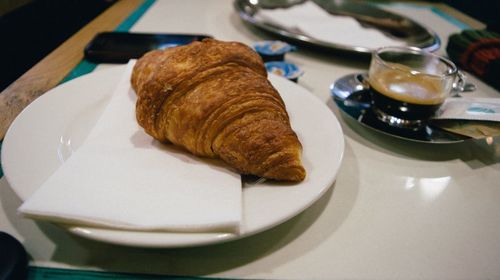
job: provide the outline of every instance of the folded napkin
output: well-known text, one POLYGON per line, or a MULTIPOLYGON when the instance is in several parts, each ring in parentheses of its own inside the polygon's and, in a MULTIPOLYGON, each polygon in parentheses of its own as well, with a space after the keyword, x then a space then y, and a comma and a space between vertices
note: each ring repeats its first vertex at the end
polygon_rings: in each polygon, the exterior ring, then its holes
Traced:
POLYGON ((195 157, 170 145, 161 144, 154 140, 139 127, 135 118, 135 94, 130 85, 130 76, 134 61, 128 65, 121 80, 102 115, 82 146, 28 199, 19 207, 19 212, 31 218, 78 225, 134 230, 185 232, 238 232, 242 214, 241 198, 242 194, 240 175, 229 171, 221 162, 205 160, 195 157))
POLYGON ((316 39, 335 44, 372 48, 376 48, 386 46, 394 46, 405 45, 404 41, 393 39, 385 35, 377 29, 363 27, 361 24, 352 17, 332 15, 311 1, 306 1, 305 3, 297 5, 284 9, 264 9, 260 10, 257 16, 266 21, 276 23, 290 30, 298 30, 316 39))

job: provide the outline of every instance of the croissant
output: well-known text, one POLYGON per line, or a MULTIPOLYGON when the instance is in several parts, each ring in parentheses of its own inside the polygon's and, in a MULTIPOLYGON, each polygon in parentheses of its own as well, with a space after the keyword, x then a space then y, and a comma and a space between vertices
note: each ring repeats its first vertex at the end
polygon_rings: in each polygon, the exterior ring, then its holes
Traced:
POLYGON ((295 132, 291 128, 288 114, 284 103, 279 94, 267 79, 267 72, 259 55, 246 45, 236 42, 225 42, 212 39, 206 39, 202 41, 163 50, 155 50, 147 53, 136 62, 131 78, 131 84, 137 95, 136 116, 138 122, 148 134, 159 141, 178 145, 197 156, 221 159, 242 174, 250 174, 276 180, 301 181, 305 178, 306 173, 301 161, 302 147, 295 132))

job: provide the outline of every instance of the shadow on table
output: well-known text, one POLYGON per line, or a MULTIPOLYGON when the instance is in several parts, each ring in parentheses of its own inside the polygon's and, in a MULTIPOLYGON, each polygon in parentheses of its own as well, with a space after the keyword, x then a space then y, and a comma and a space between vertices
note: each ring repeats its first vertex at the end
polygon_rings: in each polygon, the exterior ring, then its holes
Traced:
POLYGON ((327 104, 330 109, 335 112, 341 123, 344 133, 355 141, 371 148, 372 149, 398 157, 429 161, 441 161, 460 160, 466 163, 472 169, 477 169, 486 166, 492 165, 500 162, 500 139, 498 136, 494 141, 485 139, 477 140, 472 139, 461 142, 448 144, 434 144, 417 142, 396 138, 365 127, 361 125, 356 121, 340 113, 334 102, 330 99, 327 104))
MULTIPOLYGON (((352 186, 336 189, 336 183, 317 201, 305 211, 280 225, 258 234, 239 240, 213 245, 188 248, 168 249, 152 249, 127 247, 97 242, 72 235, 61 228, 50 223, 36 222, 19 217, 16 211, 22 202, 13 191, 6 180, 3 177, 0 181, 0 201, 6 216, 17 232, 32 259, 41 260, 48 260, 64 265, 119 272, 177 275, 209 275, 234 270, 234 274, 241 277, 258 273, 264 273, 302 256, 311 250, 319 246, 339 229, 351 211, 357 196, 359 182, 354 179, 352 186), (247 264, 260 261, 266 259, 259 268, 263 271, 255 271, 255 267, 247 264)), ((356 162, 351 162, 341 167, 356 173, 356 162)), ((345 153, 353 153, 348 145, 345 153)))

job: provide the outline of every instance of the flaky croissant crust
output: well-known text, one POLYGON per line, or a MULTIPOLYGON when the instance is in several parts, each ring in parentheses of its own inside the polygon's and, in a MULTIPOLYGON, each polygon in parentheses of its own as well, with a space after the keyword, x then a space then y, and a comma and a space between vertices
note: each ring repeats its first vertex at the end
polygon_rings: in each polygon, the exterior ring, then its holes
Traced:
POLYGON ((302 146, 291 127, 284 103, 278 93, 267 79, 266 70, 260 57, 251 49, 245 45, 237 42, 224 42, 211 39, 169 49, 151 51, 138 60, 134 68, 131 79, 132 86, 137 94, 136 113, 137 120, 147 133, 157 140, 174 144, 183 147, 195 155, 214 158, 220 158, 241 173, 255 175, 278 180, 299 181, 305 179, 305 171, 301 163, 302 146))

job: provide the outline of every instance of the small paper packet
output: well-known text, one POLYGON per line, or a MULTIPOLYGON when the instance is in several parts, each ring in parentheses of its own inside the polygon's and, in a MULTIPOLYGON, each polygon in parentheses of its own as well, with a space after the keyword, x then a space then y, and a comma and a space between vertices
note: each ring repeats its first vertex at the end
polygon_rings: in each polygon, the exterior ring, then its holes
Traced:
POLYGON ((432 124, 445 130, 477 139, 489 137, 500 136, 500 98, 450 98, 446 100, 432 120, 432 124))
POLYGON ((451 119, 474 120, 493 121, 500 122, 500 98, 448 98, 440 108, 434 119, 451 119))

